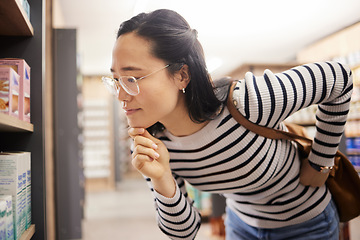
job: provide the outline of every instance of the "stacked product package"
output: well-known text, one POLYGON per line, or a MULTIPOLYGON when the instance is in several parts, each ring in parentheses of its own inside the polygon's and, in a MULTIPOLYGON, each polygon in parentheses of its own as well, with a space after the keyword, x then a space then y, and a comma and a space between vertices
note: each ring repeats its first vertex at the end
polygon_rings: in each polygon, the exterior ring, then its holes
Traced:
POLYGON ((18 104, 19 96, 19 81, 20 79, 18 74, 11 68, 10 67, 6 68, 1 68, 0 66, 0 112, 13 116, 18 117, 19 115, 19 108, 18 104))
POLYGON ((22 4, 23 8, 27 15, 30 20, 30 6, 28 1, 26 0, 20 0, 21 4, 22 4))
POLYGON ((1 234, 0 235, 0 239, 13 240, 14 238, 14 224, 13 226, 14 221, 13 219, 12 196, 10 195, 0 195, 0 217, 1 215, 0 224, 0 230, 1 234))
POLYGON ((6 238, 6 207, 6 202, 0 200, 0 240, 5 240, 6 238))
POLYGON ((0 59, 0 113, 3 113, 14 116, 18 118, 23 121, 30 122, 30 68, 24 59, 15 59, 7 58, 5 59, 0 59))
POLYGON ((31 154, 28 152, 1 152, 0 155, 0 219, 0 239, 13 240, 19 240, 24 231, 30 227, 31 223, 31 154), (4 215, 1 211, 5 211, 4 215), (3 239, 3 233, 5 234, 3 239))

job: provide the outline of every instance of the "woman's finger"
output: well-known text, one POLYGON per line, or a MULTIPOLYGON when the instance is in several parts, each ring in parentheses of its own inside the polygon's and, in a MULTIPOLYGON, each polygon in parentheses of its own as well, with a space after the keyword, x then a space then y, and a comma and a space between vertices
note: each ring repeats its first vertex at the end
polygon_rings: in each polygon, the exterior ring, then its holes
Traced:
POLYGON ((154 149, 146 147, 142 145, 136 145, 134 149, 133 156, 133 157, 137 155, 145 155, 152 159, 156 159, 159 158, 160 155, 154 149))
POLYGON ((159 163, 155 160, 151 159, 149 156, 140 154, 136 154, 138 155, 133 156, 132 160, 132 164, 135 169, 136 169, 144 175, 151 178, 153 177, 157 178, 161 176, 163 174, 164 170, 160 163, 159 163))
POLYGON ((135 154, 137 155, 133 156, 132 160, 132 164, 137 170, 141 170, 144 166, 147 163, 145 162, 150 162, 154 160, 152 159, 147 155, 139 154, 135 154))
POLYGON ((144 134, 145 130, 144 128, 129 128, 128 133, 131 138, 135 138, 136 136, 144 134))
POLYGON ((148 138, 141 136, 135 136, 134 139, 134 144, 135 146, 140 145, 156 150, 158 147, 153 141, 148 138))
POLYGON ((151 140, 155 143, 157 144, 161 142, 160 140, 153 136, 145 129, 142 130, 144 130, 142 134, 141 135, 151 140))
POLYGON ((152 147, 150 148, 156 149, 158 148, 157 144, 161 142, 156 138, 151 135, 148 131, 143 128, 130 128, 128 131, 129 136, 135 140, 134 142, 135 146, 137 144, 141 144, 145 146, 152 147))

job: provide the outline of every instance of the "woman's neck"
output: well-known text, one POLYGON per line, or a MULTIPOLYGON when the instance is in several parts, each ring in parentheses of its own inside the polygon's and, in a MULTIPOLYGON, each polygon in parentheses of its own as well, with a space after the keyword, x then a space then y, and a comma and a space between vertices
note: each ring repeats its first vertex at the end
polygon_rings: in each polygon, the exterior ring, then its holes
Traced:
POLYGON ((197 132, 203 128, 205 126, 206 126, 209 121, 206 121, 202 123, 197 123, 191 120, 191 119, 188 112, 186 111, 181 111, 176 114, 172 114, 171 117, 162 122, 162 123, 167 130, 168 131, 173 135, 178 137, 187 136, 188 136, 197 132))
POLYGON ((182 137, 191 135, 197 132, 207 125, 208 121, 201 123, 196 123, 191 121, 191 123, 188 123, 176 124, 173 126, 169 126, 171 127, 165 126, 165 127, 171 134, 178 137, 182 137))
POLYGON ((201 123, 197 123, 193 121, 190 117, 188 109, 185 102, 185 96, 181 95, 178 102, 177 107, 166 117, 160 121, 169 132, 173 135, 179 137, 188 136, 193 134, 197 132, 203 128, 205 126, 206 126, 209 121, 206 121, 201 123))

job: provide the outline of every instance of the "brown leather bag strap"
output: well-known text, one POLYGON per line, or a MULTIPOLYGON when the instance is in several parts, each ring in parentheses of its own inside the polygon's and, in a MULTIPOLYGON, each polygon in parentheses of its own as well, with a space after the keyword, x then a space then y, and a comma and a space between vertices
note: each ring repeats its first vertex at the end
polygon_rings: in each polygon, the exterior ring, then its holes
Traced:
POLYGON ((312 140, 302 136, 292 133, 263 126, 258 125, 252 122, 247 119, 237 110, 236 105, 237 105, 236 101, 234 101, 232 96, 234 88, 235 88, 236 82, 233 82, 230 88, 228 97, 227 102, 227 106, 232 116, 236 121, 247 129, 257 134, 258 135, 271 139, 284 139, 294 141, 298 143, 298 140, 303 141, 310 143, 312 143, 312 140))

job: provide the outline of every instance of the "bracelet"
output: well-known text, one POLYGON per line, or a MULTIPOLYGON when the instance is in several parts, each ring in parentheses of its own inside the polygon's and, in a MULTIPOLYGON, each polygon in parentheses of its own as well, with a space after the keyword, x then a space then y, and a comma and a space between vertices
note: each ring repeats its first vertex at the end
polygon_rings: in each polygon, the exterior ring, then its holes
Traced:
POLYGON ((321 166, 310 161, 309 162, 310 166, 317 171, 321 173, 329 173, 333 168, 333 166, 330 167, 326 166, 321 166))

